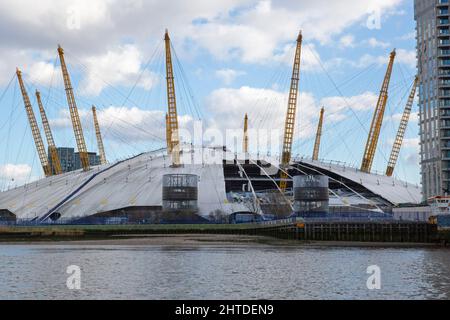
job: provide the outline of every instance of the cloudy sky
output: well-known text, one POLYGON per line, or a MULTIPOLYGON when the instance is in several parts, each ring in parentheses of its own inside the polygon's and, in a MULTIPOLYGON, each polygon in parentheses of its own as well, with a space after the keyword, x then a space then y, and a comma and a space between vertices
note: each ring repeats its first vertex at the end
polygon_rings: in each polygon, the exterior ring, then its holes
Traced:
MULTIPOLYGON (((180 122, 183 127, 191 128, 195 121, 202 120, 204 130, 241 130, 245 112, 249 114, 251 129, 282 131, 296 38, 300 29, 303 34, 302 69, 294 154, 310 156, 320 108, 324 106, 326 110, 321 157, 359 166, 372 116, 390 52, 396 47, 397 56, 392 79, 390 97, 374 169, 384 172, 400 118, 415 72, 413 3, 409 0, 294 0, 119 0, 40 0, 38 6, 31 0, 0 0, 0 189, 42 176, 15 76, 15 67, 22 68, 28 92, 37 112, 33 91, 40 90, 58 146, 75 146, 56 49, 59 43, 64 47, 89 150, 97 151, 90 111, 91 104, 97 106, 106 146, 107 157, 111 161, 164 146, 164 117, 166 105, 163 34, 168 27, 173 42, 175 73, 180 122)), ((396 173, 397 177, 419 183, 417 115, 413 115, 396 173)), ((252 151, 265 151, 254 142, 252 151)))

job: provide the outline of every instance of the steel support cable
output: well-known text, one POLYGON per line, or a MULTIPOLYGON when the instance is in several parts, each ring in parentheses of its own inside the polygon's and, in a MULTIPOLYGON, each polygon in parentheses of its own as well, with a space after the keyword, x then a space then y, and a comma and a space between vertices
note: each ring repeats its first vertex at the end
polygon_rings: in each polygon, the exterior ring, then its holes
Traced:
POLYGON ((0 96, 0 103, 1 103, 6 94, 15 78, 15 76, 16 78, 15 73, 9 81, 7 85, 0 96))
MULTIPOLYGON (((188 93, 184 83, 183 77, 179 74, 177 72, 177 60, 175 59, 175 63, 173 64, 174 74, 175 79, 177 79, 176 84, 177 99, 179 102, 179 106, 183 106, 184 112, 186 114, 191 115, 195 120, 195 113, 194 109, 191 105, 189 98, 189 93, 188 93), (186 99, 183 98, 183 92, 186 97, 186 99)), ((200 119, 200 116, 197 117, 200 119)), ((179 119, 180 115, 178 115, 179 119)))
MULTIPOLYGON (((166 141, 165 140, 165 137, 160 137, 134 124, 115 116, 111 115, 110 115, 111 117, 124 123, 146 134, 147 134, 153 138, 161 141, 162 142, 166 141)), ((120 124, 116 124, 119 126, 120 126, 120 124)))
MULTIPOLYGON (((311 54, 313 54, 313 55, 320 64, 322 68, 325 72, 329 80, 331 81, 335 88, 341 96, 346 104, 347 104, 347 108, 355 115, 359 123, 362 124, 362 123, 359 117, 356 116, 356 114, 351 106, 345 98, 344 96, 337 85, 335 83, 321 62, 317 57, 311 49, 311 54)), ((341 138, 342 141, 346 147, 350 152, 350 154, 352 154, 345 140, 341 138)), ((386 159, 386 155, 382 151, 381 149, 382 156, 386 159)), ((394 87, 395 89, 395 86, 391 86, 394 87)), ((353 154, 352 157, 354 157, 353 154)))
MULTIPOLYGON (((139 82, 141 81, 142 77, 147 70, 152 61, 162 45, 162 42, 158 42, 157 46, 156 46, 155 50, 147 61, 139 74, 137 79, 133 85, 131 91, 127 94, 122 93, 121 91, 111 84, 103 79, 102 78, 101 76, 96 73, 94 73, 95 76, 116 92, 121 96, 125 98, 121 106, 124 106, 127 101, 131 101, 134 105, 134 102, 130 100, 129 99, 131 95, 136 88, 139 82)), ((66 54, 67 56, 67 54, 72 58, 76 60, 80 66, 82 66, 85 70, 89 70, 89 68, 85 65, 74 55, 69 51, 65 50, 66 54)))
MULTIPOLYGON (((358 134, 357 131, 355 131, 353 127, 349 126, 349 128, 345 133, 344 131, 344 136, 348 139, 354 135, 354 134, 358 134), (353 133, 353 135, 351 134, 348 133, 353 133)), ((324 149, 323 153, 325 154, 329 154, 335 151, 339 146, 336 144, 333 145, 325 151, 324 149)), ((365 119, 367 120, 369 119, 371 115, 368 113, 364 114, 366 115, 365 119)), ((328 128, 324 130, 324 133, 328 133, 329 132, 331 128, 328 128)), ((334 129, 341 123, 337 123, 337 125, 333 126, 333 130, 334 129)))
MULTIPOLYGON (((324 149, 323 153, 328 154, 329 154, 335 150, 338 146, 337 144, 334 145, 330 148, 332 149, 329 148, 325 151, 324 149)), ((352 132, 356 133, 353 127, 351 127, 343 134, 348 138, 349 138, 353 135, 348 135, 348 133, 352 132)), ((328 133, 331 129, 335 129, 337 126, 338 125, 342 123, 337 123, 334 126, 324 129, 324 133, 328 133)), ((367 115, 366 120, 369 119, 370 115, 369 113, 365 114, 367 115)))
MULTIPOLYGON (((350 77, 339 84, 339 87, 342 87, 349 83, 353 80, 357 78, 369 70, 377 64, 373 63, 363 70, 364 71, 359 72, 355 75, 350 77)), ((297 131, 300 138, 301 133, 304 130, 308 130, 313 127, 315 128, 317 124, 313 123, 302 126, 302 122, 297 124, 298 129, 297 131)), ((292 150, 297 150, 301 148, 310 143, 311 143, 310 139, 305 140, 299 143, 300 139, 298 139, 296 145, 292 150)), ((304 75, 302 83, 306 84, 309 83, 308 79, 308 71, 304 75)), ((327 117, 332 116, 341 112, 341 110, 337 110, 334 112, 327 112, 327 117)), ((320 102, 328 93, 319 96, 318 99, 320 102)), ((314 72, 314 79, 320 83, 320 81, 314 72)), ((337 127, 340 123, 336 122, 333 128, 337 127)), ((316 86, 316 92, 320 92, 320 90, 317 90, 318 86, 316 86)), ((329 130, 324 130, 323 133, 324 134, 329 130)), ((311 135, 311 139, 315 138, 311 135)))
MULTIPOLYGON (((376 149, 381 155, 385 161, 385 162, 389 162, 389 158, 387 157, 385 153, 381 147, 380 147, 376 149)), ((386 130, 386 126, 382 126, 381 130, 380 131, 380 137, 385 135, 386 130)), ((394 96, 394 98, 397 94, 397 92, 395 89, 394 92, 393 94, 391 89, 391 97, 394 96)), ((387 109, 390 109, 391 103, 387 103, 387 109)), ((399 87, 399 93, 401 92, 399 87)), ((408 91, 406 94, 408 95, 408 91)), ((400 105, 400 103, 397 104, 400 105)), ((407 90, 409 89, 408 87, 407 90)), ((392 99, 391 100, 392 102, 392 99)), ((395 134, 394 135, 395 137, 395 134)))
MULTIPOLYGON (((142 69, 136 81, 133 85, 130 91, 127 95, 125 95, 119 90, 99 77, 106 84, 114 90, 119 94, 124 97, 124 101, 122 102, 121 107, 124 107, 127 102, 131 102, 137 106, 130 98, 132 94, 141 80, 144 74, 147 70, 153 59, 159 50, 161 46, 162 42, 161 43, 160 41, 155 50, 142 69)), ((112 121, 106 128, 104 131, 104 135, 106 135, 113 123, 112 121)), ((80 62, 79 63, 80 65, 87 69, 85 65, 80 62)), ((79 59, 74 58, 77 60, 79 59)))
POLYGON ((5 159, 5 163, 8 163, 9 161, 9 157, 10 153, 9 150, 11 134, 13 124, 11 120, 12 120, 12 116, 15 110, 14 106, 15 104, 16 97, 17 91, 17 83, 15 83, 14 88, 13 95, 12 106, 9 117, 9 122, 7 138, 6 145, 6 149, 5 151, 6 155, 5 159))
POLYGON ((320 58, 309 48, 309 44, 305 44, 310 50, 312 55, 316 60, 324 71, 327 77, 334 87, 338 93, 342 98, 347 106, 355 117, 360 125, 367 134, 368 132, 366 128, 360 120, 359 118, 353 109, 350 105, 342 92, 331 77, 330 75, 323 64, 320 58))
POLYGON ((120 133, 119 133, 114 129, 112 127, 110 131, 113 136, 121 142, 128 147, 133 149, 138 152, 142 152, 138 148, 133 145, 128 143, 123 137, 120 133))
MULTIPOLYGON (((172 51, 175 58, 175 65, 178 65, 179 68, 181 73, 180 79, 184 89, 188 98, 187 100, 191 99, 192 107, 192 108, 195 112, 198 118, 198 120, 201 120, 203 115, 200 106, 197 102, 193 93, 193 91, 188 81, 188 79, 183 67, 179 59, 178 58, 176 51, 172 43, 171 42, 172 51)), ((194 118, 194 111, 192 115, 194 118)))
MULTIPOLYGON (((335 192, 331 189, 329 187, 328 191, 340 200, 341 200, 342 203, 345 204, 345 200, 335 192)), ((310 175, 294 166, 290 166, 290 168, 295 170, 301 173, 306 176, 310 175)), ((367 210, 365 209, 350 205, 346 205, 349 207, 358 209, 363 210, 367 210)), ((320 174, 327 177, 330 179, 331 178, 323 174, 320 174)))
MULTIPOLYGON (((329 187, 329 192, 331 193, 340 200, 341 200, 342 203, 348 207, 353 208, 360 210, 368 211, 366 208, 362 208, 348 204, 344 203, 346 202, 344 199, 331 189, 329 187)), ((290 168, 295 170, 307 176, 308 176, 308 174, 294 166, 291 166, 290 168)), ((322 173, 319 175, 321 175, 325 176, 334 181, 340 182, 334 179, 334 180, 328 176, 322 173)), ((367 201, 369 200, 362 198, 367 201)), ((352 190, 351 192, 353 192, 352 190)), ((372 210, 368 210, 370 211, 372 210)))
MULTIPOLYGON (((347 106, 351 111, 353 115, 357 120, 359 124, 363 129, 366 134, 368 134, 367 128, 365 127, 354 110, 351 107, 342 92, 331 77, 330 75, 323 64, 320 58, 318 58, 316 54, 310 49, 311 52, 313 56, 318 62, 321 67, 324 71, 327 77, 343 100, 347 106)), ((353 154, 351 150, 345 141, 343 139, 342 143, 343 142, 346 148, 350 154, 353 154)), ((305 46, 309 48, 309 44, 305 44, 307 45, 305 46)))
MULTIPOLYGON (((383 212, 373 200, 368 199, 361 194, 344 183, 343 182, 328 176, 330 180, 332 180, 342 185, 355 194, 366 201, 367 201, 373 205, 379 210, 382 212, 383 212)), ((312 167, 307 165, 308 164, 300 164, 298 161, 296 164, 318 173, 322 175, 324 174, 312 167)))
MULTIPOLYGON (((135 128, 148 134, 150 135, 152 134, 142 128, 139 127, 123 119, 121 119, 117 117, 110 115, 110 116, 116 120, 122 121, 123 122, 131 126, 135 127, 135 128)), ((49 97, 49 100, 53 101, 56 105, 58 102, 52 98, 49 97)), ((107 135, 107 133, 102 133, 105 138, 107 135)), ((154 136, 156 139, 160 139, 161 141, 161 138, 154 136)), ((78 100, 80 100, 81 101, 86 101, 82 98, 78 100)), ((66 144, 68 141, 69 140, 66 140, 66 144)))
MULTIPOLYGON (((280 193, 286 201, 290 206, 293 211, 294 209, 292 205, 292 204, 286 196, 282 190, 279 186, 277 182, 270 176, 264 168, 260 166, 255 162, 252 160, 250 160, 250 161, 263 171, 264 174, 273 182, 280 193)), ((289 176, 288 174, 288 176, 292 178, 292 176, 289 176)))
MULTIPOLYGON (((32 160, 31 165, 31 169, 28 175, 27 181, 29 186, 31 179, 35 166, 37 158, 37 156, 35 152, 33 152, 32 160)), ((23 192, 22 201, 21 206, 23 207, 27 199, 28 195, 28 193, 32 190, 28 190, 28 188, 25 188, 25 192, 23 192)), ((37 181, 36 182, 37 184, 37 181)))
MULTIPOLYGON (((369 77, 369 82, 367 83, 361 82, 363 81, 358 81, 357 83, 353 83, 352 81, 358 79, 359 77, 364 75, 370 71, 372 73, 377 65, 376 63, 373 63, 366 68, 359 72, 354 76, 351 77, 347 80, 342 83, 338 84, 337 86, 342 89, 344 87, 351 85, 355 92, 359 92, 367 89, 373 87, 376 81, 377 81, 376 77, 369 77)), ((326 92, 325 96, 326 96, 334 92, 336 92, 336 89, 332 89, 326 92)))
POLYGON ((46 97, 45 106, 48 106, 49 102, 49 97, 51 96, 53 89, 53 83, 55 76, 56 68, 56 64, 58 59, 58 55, 55 55, 54 61, 53 64, 53 69, 51 78, 50 85, 48 89, 46 97))
POLYGON ((121 142, 126 146, 132 149, 133 149, 139 153, 142 153, 142 150, 137 147, 133 144, 131 144, 123 138, 123 134, 119 131, 114 130, 116 129, 111 128, 111 131, 110 131, 113 137, 113 139, 115 138, 121 142))
MULTIPOLYGON (((13 123, 17 123, 15 121, 13 122, 12 119, 14 113, 14 109, 15 111, 17 109, 13 107, 10 112, 9 118, 7 122, 4 124, 9 123, 8 132, 6 143, 6 147, 4 152, 6 156, 5 159, 5 164, 8 164, 9 160, 9 157, 11 153, 9 150, 10 144, 11 129, 12 123, 13 123)), ((0 180, 3 181, 2 184, 2 190, 5 186, 5 182, 6 183, 4 179, 6 176, 6 174, 2 176, 0 176, 0 180)), ((21 115, 20 111, 17 115, 21 115)), ((28 127, 24 127, 26 128, 25 131, 25 133, 28 127)), ((14 95, 15 97, 15 92, 14 95)), ((14 105, 14 100, 13 103, 14 105)))
POLYGON ((163 81, 160 81, 163 77, 164 72, 162 68, 164 64, 164 54, 163 50, 159 50, 155 56, 153 62, 147 66, 147 68, 150 72, 157 76, 158 81, 154 83, 150 90, 144 89, 139 91, 135 91, 135 97, 133 97, 133 102, 137 107, 142 106, 148 106, 155 105, 159 107, 164 104, 159 92, 163 91, 163 81), (151 100, 157 95, 158 95, 158 99, 151 100), (152 66, 150 71, 150 65, 152 66))
MULTIPOLYGON (((250 107, 249 112, 247 112, 249 116, 249 119, 251 119, 252 123, 256 124, 256 123, 260 122, 260 124, 259 125, 255 125, 255 129, 259 129, 261 127, 261 123, 263 118, 260 118, 261 111, 258 106, 261 104, 262 100, 266 100, 267 99, 258 98, 250 107)), ((270 86, 271 82, 273 84, 274 81, 277 82, 279 77, 282 73, 281 64, 282 66, 283 62, 280 62, 278 67, 277 67, 275 72, 272 75, 265 85, 264 85, 262 89, 264 90, 268 90, 270 86)), ((267 105, 263 112, 268 112, 272 106, 271 105, 267 105)), ((264 102, 267 103, 267 101, 264 102)))
MULTIPOLYGON (((262 105, 264 102, 262 113, 257 129, 265 129, 267 122, 270 127, 274 125, 272 117, 273 108, 279 105, 285 110, 288 100, 288 96, 292 74, 292 73, 285 68, 280 67, 278 72, 275 73, 273 78, 273 83, 268 83, 266 88, 263 90, 271 90, 273 89, 268 89, 274 85, 279 85, 278 93, 275 90, 275 95, 269 99, 259 100, 262 105)), ((251 113, 250 117, 254 117, 251 113)), ((279 112, 283 112, 280 109, 279 112)))
POLYGON ((254 198, 255 204, 256 209, 260 212, 258 213, 262 213, 262 210, 261 210, 259 198, 257 196, 252 183, 245 170, 238 160, 236 163, 241 171, 245 176, 251 189, 252 194, 254 198))
MULTIPOLYGON (((287 98, 280 98, 284 101, 280 101, 278 96, 276 94, 268 100, 261 97, 255 103, 253 108, 255 111, 251 111, 249 115, 250 120, 256 124, 257 123, 256 129, 258 130, 262 128, 265 129, 267 121, 270 117, 274 107, 283 102, 287 101, 287 98), (261 105, 262 110, 259 110, 258 104, 261 105)), ((278 71, 274 73, 274 74, 270 81, 272 84, 269 83, 262 89, 268 91, 271 86, 269 85, 280 84, 280 90, 284 93, 290 80, 290 75, 287 74, 287 71, 280 67, 278 71)))
MULTIPOLYGON (((324 126, 323 133, 324 135, 332 130, 336 129, 339 126, 343 124, 348 124, 343 121, 338 121, 340 122, 334 122, 331 126, 329 125, 324 126)), ((317 127, 315 123, 311 123, 307 125, 301 128, 301 129, 306 130, 317 127)), ((334 112, 327 112, 327 117, 329 117, 340 113, 341 111, 342 110, 337 110, 334 112)), ((297 142, 297 145, 295 149, 305 146, 306 144, 310 143, 309 139, 308 141, 301 142, 299 145, 297 142)), ((349 131, 354 131, 354 127, 351 127, 346 133, 351 132, 349 131)), ((344 136, 348 137, 347 133, 344 136)), ((313 135, 312 138, 314 138, 313 135)))
MULTIPOLYGON (((165 103, 162 95, 163 89, 163 81, 159 81, 163 74, 165 73, 164 68, 165 59, 163 57, 165 53, 161 50, 158 54, 155 59, 155 63, 152 64, 153 73, 158 76, 158 82, 153 86, 152 86, 151 90, 141 90, 142 94, 141 95, 141 99, 138 99, 137 102, 144 106, 150 106, 155 105, 159 108, 165 105, 165 103)), ((158 118, 158 121, 162 127, 165 127, 165 122, 158 118)))

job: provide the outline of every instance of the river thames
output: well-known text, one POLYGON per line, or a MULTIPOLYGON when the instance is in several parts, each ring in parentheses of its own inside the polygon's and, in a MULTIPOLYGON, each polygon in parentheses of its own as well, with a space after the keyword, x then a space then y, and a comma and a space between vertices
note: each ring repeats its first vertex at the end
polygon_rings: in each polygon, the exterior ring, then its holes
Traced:
POLYGON ((179 239, 175 241, 148 241, 144 240, 116 242, 19 244, 0 244, 0 299, 234 299, 450 299, 450 249, 423 247, 414 248, 361 246, 305 245, 279 243, 223 240, 219 242, 209 242, 201 239, 179 239), (371 290, 367 288, 368 273, 367 268, 374 265, 380 268, 381 290, 371 290), (67 283, 69 266, 79 266, 80 274, 81 290, 68 289, 67 283))

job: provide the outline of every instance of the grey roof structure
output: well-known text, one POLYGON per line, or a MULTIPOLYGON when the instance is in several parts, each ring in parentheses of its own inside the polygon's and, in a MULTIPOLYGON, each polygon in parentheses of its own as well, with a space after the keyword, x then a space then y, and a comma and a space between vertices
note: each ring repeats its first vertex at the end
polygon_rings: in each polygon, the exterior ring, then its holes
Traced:
MULTIPOLYGON (((26 185, 0 193, 0 209, 8 210, 16 215, 18 219, 33 219, 44 220, 56 211, 66 219, 90 216, 98 213, 136 206, 162 206, 162 177, 166 174, 194 174, 199 177, 198 190, 198 206, 200 215, 205 216, 216 210, 228 213, 247 210, 243 204, 229 202, 227 196, 224 173, 223 160, 233 161, 235 155, 225 151, 221 148, 205 148, 200 151, 188 150, 183 151, 184 166, 176 168, 172 167, 164 149, 139 155, 129 159, 112 164, 97 166, 86 172, 80 170, 42 179, 26 185), (195 152, 202 152, 200 160, 196 157, 195 152), (190 158, 195 164, 188 164, 190 158)), ((302 160, 298 162, 300 166, 320 168, 359 184, 393 204, 410 203, 418 203, 422 200, 419 187, 390 177, 364 173, 352 168, 310 160, 302 160)), ((271 167, 261 172, 262 176, 277 173, 277 167, 274 163, 271 167)), ((266 162, 276 161, 268 158, 266 162)))

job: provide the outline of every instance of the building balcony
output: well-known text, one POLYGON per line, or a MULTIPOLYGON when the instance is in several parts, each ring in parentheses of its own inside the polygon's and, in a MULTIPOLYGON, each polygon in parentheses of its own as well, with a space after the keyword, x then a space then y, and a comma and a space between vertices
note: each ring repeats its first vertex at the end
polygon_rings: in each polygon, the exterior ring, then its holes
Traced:
POLYGON ((440 39, 438 42, 438 46, 441 47, 449 47, 450 45, 450 40, 446 39, 440 39))
POLYGON ((437 23, 437 27, 439 28, 444 27, 448 27, 450 24, 450 19, 448 18, 442 18, 438 19, 437 23))
POLYGON ((440 60, 438 64, 438 67, 443 68, 450 68, 450 60, 446 59, 447 60, 440 60))
POLYGON ((449 29, 447 28, 439 28, 438 31, 437 35, 440 36, 444 36, 448 37, 450 34, 449 29))
POLYGON ((437 17, 445 17, 449 15, 448 4, 447 5, 443 4, 438 4, 437 17))
MULTIPOLYGON (((450 72, 448 73, 439 73, 438 76, 439 79, 450 79, 450 72)), ((445 69, 442 71, 448 71, 450 70, 445 70, 445 69)))

